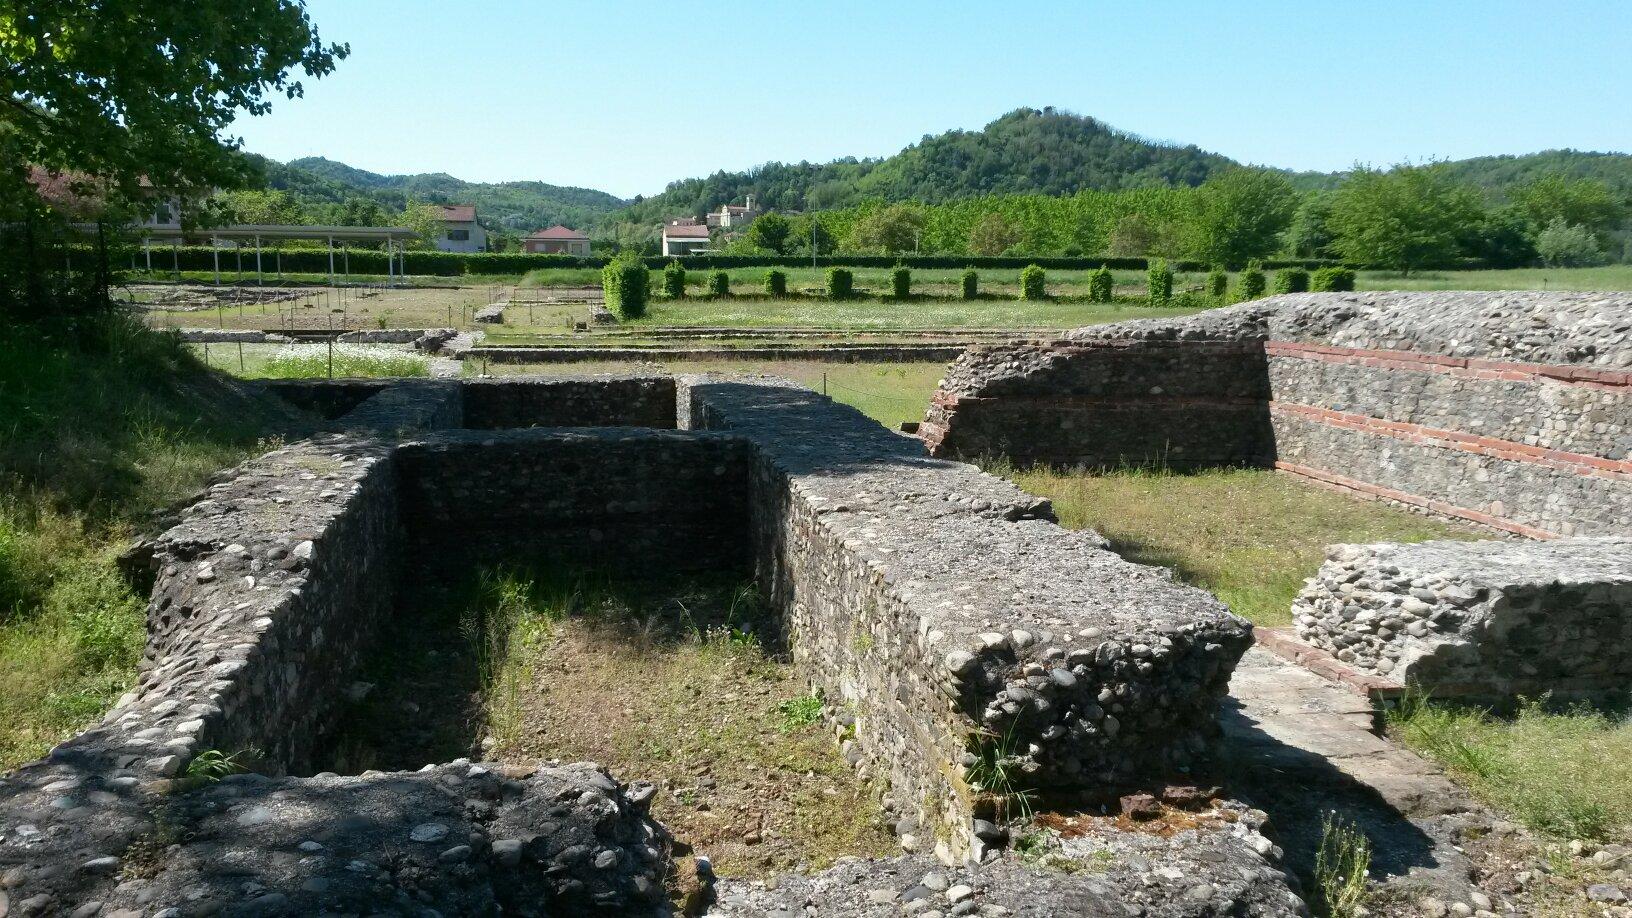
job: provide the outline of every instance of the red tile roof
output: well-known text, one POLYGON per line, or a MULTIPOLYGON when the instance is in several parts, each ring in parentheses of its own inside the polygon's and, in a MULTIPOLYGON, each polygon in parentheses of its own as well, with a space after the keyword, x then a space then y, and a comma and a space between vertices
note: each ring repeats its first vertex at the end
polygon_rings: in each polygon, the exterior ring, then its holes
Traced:
POLYGON ((533 239, 580 240, 588 240, 587 236, 579 232, 561 225, 556 225, 546 229, 536 230, 526 238, 533 239))
POLYGON ((476 209, 474 205, 441 205, 442 215, 441 219, 447 222, 474 222, 476 218, 476 209))
POLYGON ((707 226, 694 224, 668 225, 664 227, 663 236, 670 238, 694 238, 705 239, 709 238, 709 230, 707 226))

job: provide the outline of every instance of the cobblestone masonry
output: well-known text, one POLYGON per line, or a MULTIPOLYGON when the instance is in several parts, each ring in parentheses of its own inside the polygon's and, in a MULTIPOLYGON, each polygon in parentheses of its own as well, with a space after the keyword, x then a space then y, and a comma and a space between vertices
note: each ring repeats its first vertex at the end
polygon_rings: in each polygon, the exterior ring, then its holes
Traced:
POLYGON ((904 801, 917 804, 923 844, 949 856, 982 850, 970 818, 989 815, 978 776, 994 757, 1008 758, 1025 786, 1061 792, 1104 791, 1179 770, 1203 749, 1214 728, 1213 710, 1235 662, 1250 641, 1250 627, 1201 590, 1175 584, 1165 570, 1122 561, 1092 532, 1066 532, 1053 523, 1046 503, 970 466, 927 459, 913 441, 888 433, 854 410, 788 384, 688 379, 680 388, 685 424, 737 433, 756 446, 749 501, 757 577, 786 621, 794 653, 830 695, 854 709, 858 749, 904 801))
POLYGON ((1355 668, 1400 682, 1419 684, 1435 694, 1504 704, 1519 695, 1622 696, 1632 678, 1632 540, 1615 538, 1573 539, 1544 542, 1430 542, 1411 545, 1335 545, 1318 574, 1308 581, 1292 608, 1298 636, 1355 668))
MULTIPOLYGON (((1106 790, 1182 768, 1214 731, 1211 715, 1250 629, 1208 596, 1106 552, 1096 536, 1056 528, 1044 503, 968 466, 926 459, 917 446, 808 391, 765 383, 689 380, 679 389, 681 423, 722 433, 643 431, 422 432, 461 423, 460 384, 416 381, 372 394, 345 418, 345 432, 322 435, 252 461, 214 487, 157 544, 151 644, 139 686, 98 726, 0 781, 0 901, 16 914, 273 915, 357 911, 365 901, 378 913, 650 914, 668 845, 643 813, 651 788, 619 785, 588 765, 521 773, 457 763, 412 774, 295 777, 335 708, 350 666, 387 612, 413 525, 461 530, 479 513, 505 514, 499 526, 589 519, 533 492, 557 485, 586 503, 612 497, 561 468, 576 455, 606 455, 674 476, 633 499, 652 517, 703 491, 716 509, 747 516, 747 544, 813 678, 854 711, 854 759, 916 802, 925 843, 946 858, 982 850, 971 820, 992 803, 970 784, 983 756, 1007 755, 1028 784, 1055 791, 1106 790), (506 461, 530 462, 503 497, 437 493, 428 483, 443 471, 497 477, 479 467, 484 449, 496 470, 506 461), (197 790, 186 764, 206 749, 236 752, 264 773, 197 790), (748 479, 735 510, 721 480, 748 479)), ((1276 901, 1257 880, 1242 886, 1231 858, 1269 845, 1215 833, 1197 845, 1225 845, 1234 855, 1200 857, 1189 887, 1209 886, 1223 908, 1276 901)), ((1021 875, 997 867, 983 885, 994 905, 1032 889, 1021 875)), ((1117 900, 1159 902, 1138 872, 1105 881, 1117 900)), ((607 416, 622 417, 621 389, 607 386, 607 416)), ((1071 904, 1098 915, 1091 896, 1071 904)))
POLYGON ((1006 455, 1017 461, 1104 465, 1122 462, 1275 465, 1287 471, 1529 537, 1632 533, 1632 297, 1626 294, 1422 292, 1288 295, 1175 320, 1144 320, 1079 329, 1054 342, 971 349, 950 369, 920 431, 934 455, 1006 455))

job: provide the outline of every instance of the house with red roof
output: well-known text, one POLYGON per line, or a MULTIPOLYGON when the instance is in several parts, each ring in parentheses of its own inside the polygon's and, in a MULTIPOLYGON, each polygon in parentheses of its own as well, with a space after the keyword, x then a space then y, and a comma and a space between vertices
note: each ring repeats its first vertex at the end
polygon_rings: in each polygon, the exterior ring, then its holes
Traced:
POLYGON ((441 230, 433 240, 435 247, 440 251, 468 253, 486 251, 486 240, 485 231, 477 221, 476 207, 472 205, 440 205, 441 230))
POLYGON ((586 256, 590 255, 590 242, 588 237, 582 233, 559 224, 546 229, 537 230, 522 239, 522 250, 527 253, 562 254, 586 256))
POLYGON ((667 256, 680 256, 692 254, 708 248, 710 244, 710 230, 708 226, 700 223, 693 219, 683 219, 668 222, 662 229, 662 255, 667 256))

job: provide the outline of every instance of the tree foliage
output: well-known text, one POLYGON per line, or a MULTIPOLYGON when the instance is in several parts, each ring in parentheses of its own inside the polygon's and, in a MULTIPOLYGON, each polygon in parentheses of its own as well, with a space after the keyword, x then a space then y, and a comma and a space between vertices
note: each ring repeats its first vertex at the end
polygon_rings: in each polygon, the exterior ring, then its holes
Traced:
POLYGON ((849 247, 852 251, 891 255, 917 251, 926 221, 924 211, 915 205, 895 204, 869 213, 855 222, 848 237, 849 247))
POLYGON ((1549 172, 1519 187, 1512 193, 1516 206, 1538 232, 1551 228, 1556 222, 1582 227, 1593 233, 1600 233, 1609 229, 1625 215, 1625 205, 1612 194, 1608 184, 1592 178, 1572 179, 1559 172, 1549 172))
POLYGON ((786 217, 776 213, 766 213, 753 221, 743 235, 748 244, 757 249, 762 249, 774 254, 786 254, 791 229, 791 225, 786 217))
POLYGON ((1544 263, 1549 266, 1587 266, 1599 264, 1605 260, 1596 238, 1590 229, 1584 225, 1567 223, 1563 217, 1555 217, 1537 236, 1536 249, 1544 263))
POLYGON ((1289 180, 1282 174, 1263 169, 1233 168, 1215 174, 1200 187, 1194 197, 1195 215, 1187 222, 1191 239, 1186 248, 1187 253, 1198 260, 1229 265, 1240 265, 1253 258, 1267 257, 1279 249, 1282 234, 1287 228, 1297 207, 1297 198, 1289 180))
POLYGON ((986 214, 976 223, 970 234, 968 250, 971 255, 994 256, 1003 255, 1022 241, 1022 232, 1003 213, 993 211, 986 214))
POLYGON ((1445 262, 1457 253, 1459 240, 1485 217, 1482 203, 1476 191, 1454 180, 1441 165, 1399 167, 1388 172, 1359 167, 1333 195, 1329 224, 1334 234, 1333 247, 1349 262, 1376 265, 1405 272, 1428 265, 1445 262))
POLYGON ((304 84, 288 75, 297 68, 312 77, 326 76, 349 51, 347 46, 323 43, 299 0, 220 0, 206 4, 185 4, 167 0, 33 0, 0 8, 0 158, 0 179, 15 192, 27 179, 26 164, 96 176, 112 192, 130 200, 140 196, 144 180, 162 189, 242 185, 251 177, 248 161, 234 153, 237 142, 222 136, 236 116, 268 112, 273 96, 302 96, 304 84))

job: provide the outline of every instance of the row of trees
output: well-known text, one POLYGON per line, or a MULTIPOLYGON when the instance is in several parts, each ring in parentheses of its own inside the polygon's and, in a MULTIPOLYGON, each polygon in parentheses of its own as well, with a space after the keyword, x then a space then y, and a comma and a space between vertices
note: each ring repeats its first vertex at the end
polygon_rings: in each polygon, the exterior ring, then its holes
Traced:
POLYGON ((973 198, 939 205, 877 204, 799 215, 766 214, 724 247, 727 252, 747 254, 906 254, 1154 256, 1236 266, 1278 255, 1332 259, 1405 271, 1470 262, 1491 266, 1598 264, 1627 245, 1625 223, 1632 209, 1602 181, 1547 174, 1493 200, 1476 187, 1458 181, 1446 167, 1436 164, 1381 170, 1357 168, 1334 190, 1300 193, 1282 173, 1248 168, 1225 169, 1195 188, 1147 188, 1116 192, 1081 192, 1070 196, 1004 195, 973 198))

